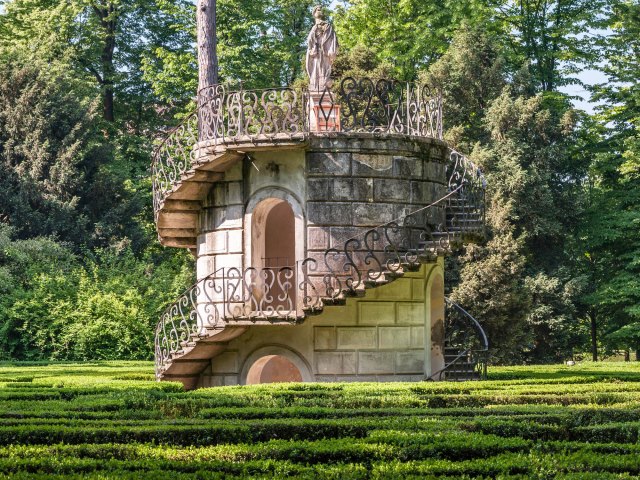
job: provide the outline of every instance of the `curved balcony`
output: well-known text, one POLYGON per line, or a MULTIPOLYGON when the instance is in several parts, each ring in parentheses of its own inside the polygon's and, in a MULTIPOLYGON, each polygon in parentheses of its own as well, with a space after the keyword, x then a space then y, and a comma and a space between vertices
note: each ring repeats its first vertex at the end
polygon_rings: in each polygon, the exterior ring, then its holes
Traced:
POLYGON ((221 84, 204 88, 198 94, 198 107, 164 138, 155 152, 152 166, 155 219, 169 197, 179 202, 196 199, 202 195, 202 183, 213 183, 227 167, 252 149, 304 144, 309 135, 335 135, 354 132, 381 135, 399 135, 442 139, 442 98, 427 86, 390 80, 357 79, 349 77, 322 91, 286 87, 257 90, 233 89, 221 84), (181 188, 194 191, 179 192, 181 188))

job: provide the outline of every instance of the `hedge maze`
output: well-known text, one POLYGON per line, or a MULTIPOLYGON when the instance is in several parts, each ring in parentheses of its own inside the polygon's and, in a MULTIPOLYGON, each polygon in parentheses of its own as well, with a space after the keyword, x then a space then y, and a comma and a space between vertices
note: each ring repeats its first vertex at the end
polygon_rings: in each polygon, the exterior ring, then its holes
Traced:
POLYGON ((102 362, 79 364, 0 364, 0 478, 192 479, 243 478, 362 479, 496 478, 511 479, 617 479, 640 478, 640 365, 616 363, 586 364, 573 367, 513 367, 491 368, 489 381, 460 383, 324 384, 281 384, 245 387, 229 387, 183 392, 180 384, 153 382, 152 365, 144 362, 102 362))

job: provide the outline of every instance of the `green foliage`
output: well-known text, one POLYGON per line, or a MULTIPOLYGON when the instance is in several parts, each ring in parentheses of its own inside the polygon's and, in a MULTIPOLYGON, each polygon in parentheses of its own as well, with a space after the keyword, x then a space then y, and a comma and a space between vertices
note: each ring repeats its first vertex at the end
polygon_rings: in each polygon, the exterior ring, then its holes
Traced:
MULTIPOLYGON (((352 75, 424 80, 443 93, 447 141, 482 166, 488 181, 488 242, 467 248, 460 257, 449 261, 448 274, 453 296, 485 324, 489 332, 495 359, 502 361, 548 361, 568 357, 587 348, 588 324, 604 348, 640 348, 640 230, 640 138, 638 40, 640 9, 637 0, 595 1, 487 2, 351 0, 340 3, 333 16, 342 47, 334 68, 337 78, 352 75), (604 103, 598 116, 574 113, 567 98, 556 91, 584 66, 598 66, 608 75, 608 83, 597 87, 594 97, 604 103)), ((155 316, 188 282, 186 255, 159 252, 155 238, 148 173, 153 132, 191 109, 196 84, 194 4, 183 0, 98 0, 84 1, 10 0, 2 2, 0 21, 0 319, 1 356, 27 359, 148 357, 155 316)), ((302 83, 305 40, 311 25, 312 0, 218 0, 219 62, 223 81, 252 88, 302 83)))
POLYGON ((426 382, 416 383, 271 384, 246 387, 225 387, 184 392, 179 384, 153 381, 150 362, 87 362, 79 364, 61 363, 40 364, 18 363, 0 364, 0 475, 16 478, 174 478, 418 478, 499 478, 503 475, 517 475, 524 478, 611 478, 615 475, 638 475, 639 370, 637 365, 606 363, 565 366, 490 368, 490 381, 453 383, 426 382))
POLYGON ((573 76, 587 66, 594 66, 601 58, 597 41, 600 37, 597 29, 602 28, 610 2, 603 0, 545 0, 534 2, 520 0, 512 2, 504 2, 500 16, 512 38, 507 39, 510 60, 517 69, 526 60, 529 64, 538 89, 549 92, 554 91, 560 86, 580 81, 573 76))
POLYGON ((571 355, 571 347, 585 340, 575 321, 575 297, 582 292, 570 279, 565 232, 577 229, 582 211, 580 180, 586 169, 584 162, 572 159, 572 145, 575 135, 575 116, 565 99, 550 95, 534 94, 533 80, 526 65, 511 79, 497 43, 482 30, 462 28, 448 50, 424 75, 424 79, 441 89, 450 121, 445 137, 461 150, 472 150, 472 158, 482 168, 487 180, 487 209, 486 216, 489 238, 485 245, 468 246, 448 275, 454 287, 452 296, 476 316, 487 328, 493 354, 498 361, 561 359, 571 355))
POLYGON ((603 102, 601 118, 605 131, 597 131, 590 146, 596 153, 590 173, 590 205, 582 233, 584 237, 582 256, 584 271, 594 286, 585 300, 606 346, 612 348, 637 349, 640 345, 640 260, 640 162, 640 147, 638 130, 640 126, 640 90, 637 83, 640 67, 637 56, 639 46, 638 33, 640 29, 640 5, 634 1, 613 3, 613 12, 609 20, 612 33, 607 39, 606 47, 607 57, 603 68, 610 82, 596 88, 595 98, 603 102))
POLYGON ((5 291, 0 302, 0 345, 3 357, 35 360, 58 359, 87 359, 150 358, 152 354, 154 326, 164 306, 182 290, 191 277, 187 263, 178 258, 155 265, 150 254, 138 260, 129 249, 100 251, 95 259, 82 261, 63 245, 46 238, 12 241, 8 227, 0 227, 0 269, 6 278, 5 291))
POLYGON ((0 219, 14 225, 17 234, 23 238, 54 234, 65 240, 83 238, 88 220, 80 201, 96 167, 97 151, 93 142, 92 121, 95 114, 92 105, 70 91, 74 81, 62 75, 56 75, 50 78, 36 68, 11 65, 0 65, 2 72, 0 83, 0 219))
POLYGON ((344 2, 345 6, 338 7, 335 17, 337 32, 344 48, 351 49, 358 45, 374 49, 380 61, 387 62, 393 65, 396 76, 401 79, 412 80, 416 78, 419 70, 424 68, 445 53, 454 34, 462 23, 467 22, 473 25, 482 25, 490 19, 493 13, 484 2, 470 1, 464 2, 448 1, 438 2, 409 0, 398 2, 389 2, 378 0, 356 0, 344 2))

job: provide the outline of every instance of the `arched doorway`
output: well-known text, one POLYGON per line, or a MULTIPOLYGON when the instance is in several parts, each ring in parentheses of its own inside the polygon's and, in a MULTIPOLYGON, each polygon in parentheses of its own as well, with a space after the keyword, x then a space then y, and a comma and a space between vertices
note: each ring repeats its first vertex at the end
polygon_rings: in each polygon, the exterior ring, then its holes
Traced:
POLYGON ((258 278, 262 291, 260 295, 261 309, 271 309, 290 311, 296 310, 296 236, 295 217, 292 207, 287 201, 277 198, 266 198, 256 205, 252 215, 251 237, 251 248, 252 266, 258 270, 258 278))
POLYGON ((289 382, 302 382, 302 375, 299 369, 290 360, 283 356, 279 355, 267 355, 258 359, 249 369, 246 380, 247 385, 268 383, 289 382))
POLYGON ((291 207, 286 201, 281 200, 277 200, 269 210, 265 222, 265 230, 263 266, 267 268, 292 267, 295 262, 295 223, 293 211, 291 207))

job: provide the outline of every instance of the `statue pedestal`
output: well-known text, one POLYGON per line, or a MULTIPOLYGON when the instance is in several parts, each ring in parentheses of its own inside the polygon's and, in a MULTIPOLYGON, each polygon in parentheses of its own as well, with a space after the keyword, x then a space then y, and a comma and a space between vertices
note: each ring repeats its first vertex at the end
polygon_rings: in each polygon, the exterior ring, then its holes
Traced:
POLYGON ((315 132, 337 132, 341 131, 340 120, 340 105, 336 103, 334 97, 328 89, 322 91, 310 92, 309 99, 309 121, 310 131, 315 132))

